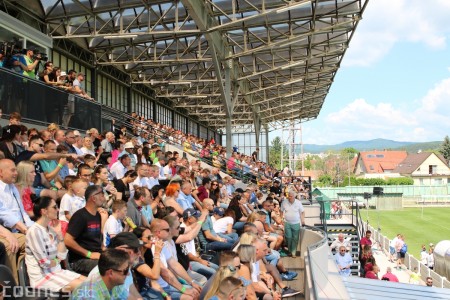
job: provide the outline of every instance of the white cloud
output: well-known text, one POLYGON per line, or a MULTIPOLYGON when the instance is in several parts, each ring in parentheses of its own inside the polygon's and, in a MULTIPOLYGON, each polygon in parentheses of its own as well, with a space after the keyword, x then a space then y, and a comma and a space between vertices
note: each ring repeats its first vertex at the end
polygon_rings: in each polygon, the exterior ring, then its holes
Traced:
POLYGON ((369 103, 364 99, 356 99, 339 110, 325 115, 319 115, 319 120, 304 124, 304 142, 318 144, 333 144, 356 139, 361 140, 368 140, 378 138, 383 138, 401 141, 415 141, 419 142, 441 140, 450 133, 450 106, 448 105, 450 97, 450 77, 439 82, 421 98, 417 101, 417 105, 412 105, 405 107, 401 104, 380 103, 376 104, 369 103), (318 129, 319 122, 323 125, 318 129))
POLYGON ((396 43, 404 41, 418 43, 422 43, 433 49, 442 49, 446 47, 446 42, 450 32, 448 25, 448 16, 450 12, 450 1, 441 0, 429 1, 424 5, 424 1, 420 0, 378 0, 369 2, 352 40, 349 48, 343 60, 343 66, 369 66, 378 61, 389 52, 396 43))

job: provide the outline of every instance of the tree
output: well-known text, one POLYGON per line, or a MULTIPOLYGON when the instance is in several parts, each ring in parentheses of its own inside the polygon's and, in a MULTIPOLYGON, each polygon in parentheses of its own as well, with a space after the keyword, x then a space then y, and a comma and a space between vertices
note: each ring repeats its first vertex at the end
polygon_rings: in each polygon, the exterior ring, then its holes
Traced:
POLYGON ((444 138, 444 140, 439 150, 439 151, 444 157, 447 161, 447 163, 450 159, 450 139, 448 135, 444 138))
MULTIPOLYGON (((269 149, 269 164, 273 166, 273 167, 277 169, 281 169, 284 167, 282 166, 281 165, 281 154, 282 142, 280 137, 276 137, 271 141, 271 145, 269 149)), ((284 159, 288 159, 286 151, 284 154, 284 159)))

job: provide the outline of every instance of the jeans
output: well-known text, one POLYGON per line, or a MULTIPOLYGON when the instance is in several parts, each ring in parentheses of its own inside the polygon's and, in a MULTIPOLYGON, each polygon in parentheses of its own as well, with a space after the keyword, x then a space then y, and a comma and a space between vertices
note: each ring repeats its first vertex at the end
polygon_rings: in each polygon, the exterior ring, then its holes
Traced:
POLYGON ((277 250, 273 250, 272 248, 271 253, 270 253, 265 256, 265 259, 271 264, 275 266, 277 265, 280 258, 280 254, 277 250))
POLYGON ((142 296, 144 300, 151 299, 156 299, 161 300, 165 299, 163 298, 161 293, 157 291, 152 288, 148 287, 150 288, 145 288, 140 291, 140 295, 142 296))
POLYGON ((212 241, 214 242, 208 242, 208 244, 206 246, 206 250, 220 251, 225 250, 231 250, 233 246, 234 243, 226 242, 212 241))
POLYGON ((228 243, 229 242, 230 242, 234 244, 235 243, 238 241, 239 237, 237 233, 231 232, 233 233, 227 234, 221 233, 217 233, 217 235, 221 237, 226 239, 228 243))
POLYGON ((190 269, 200 274, 205 276, 208 280, 213 274, 215 274, 219 267, 215 264, 210 262, 208 267, 198 262, 192 261, 190 263, 190 269))
MULTIPOLYGON (((175 300, 179 300, 181 297, 182 293, 178 290, 172 286, 171 285, 167 285, 167 286, 162 289, 167 293, 167 294, 171 296, 171 299, 175 300)), ((182 285, 188 289, 192 288, 191 286, 187 285, 182 285)))
POLYGON ((237 231, 242 231, 244 227, 245 223, 245 222, 238 221, 233 225, 233 229, 235 229, 237 231))
POLYGON ((291 224, 287 222, 286 221, 284 226, 285 232, 285 239, 287 243, 289 252, 290 252, 294 255, 296 254, 298 243, 299 245, 300 227, 300 223, 296 224, 291 224))
POLYGON ((71 264, 72 271, 83 275, 86 276, 90 273, 92 269, 96 267, 98 264, 98 260, 92 259, 79 259, 71 264))
POLYGON ((186 271, 192 280, 193 280, 198 284, 201 286, 204 286, 206 284, 207 280, 206 276, 203 275, 198 272, 190 269, 186 271))

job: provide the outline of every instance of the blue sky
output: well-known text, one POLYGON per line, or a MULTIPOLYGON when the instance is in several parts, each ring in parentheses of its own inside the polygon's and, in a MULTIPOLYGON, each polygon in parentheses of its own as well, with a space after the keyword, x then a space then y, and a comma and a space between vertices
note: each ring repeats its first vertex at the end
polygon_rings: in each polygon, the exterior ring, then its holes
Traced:
POLYGON ((352 40, 321 111, 317 119, 303 124, 303 143, 334 144, 354 140, 368 140, 376 138, 383 138, 401 141, 415 141, 420 142, 442 140, 446 135, 450 135, 450 27, 447 20, 450 15, 450 0, 371 0, 367 8, 352 40))

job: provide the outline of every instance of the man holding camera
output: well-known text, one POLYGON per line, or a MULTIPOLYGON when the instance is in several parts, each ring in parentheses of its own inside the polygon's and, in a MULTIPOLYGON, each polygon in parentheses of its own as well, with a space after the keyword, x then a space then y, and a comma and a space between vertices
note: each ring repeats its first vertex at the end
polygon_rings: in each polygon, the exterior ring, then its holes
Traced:
POLYGON ((35 49, 31 48, 29 48, 24 55, 20 56, 19 61, 21 65, 23 71, 23 75, 31 78, 36 79, 35 69, 39 63, 41 56, 35 49), (36 56, 35 54, 36 51, 36 56))

